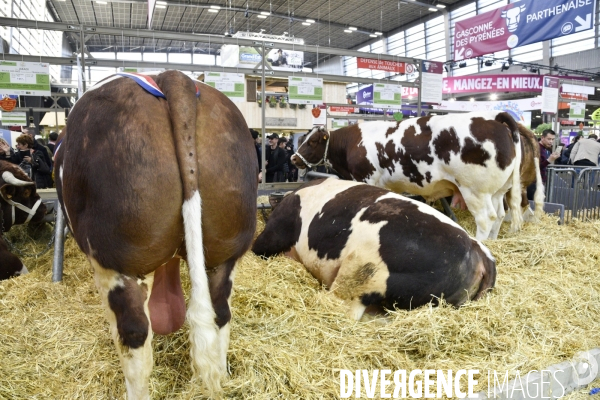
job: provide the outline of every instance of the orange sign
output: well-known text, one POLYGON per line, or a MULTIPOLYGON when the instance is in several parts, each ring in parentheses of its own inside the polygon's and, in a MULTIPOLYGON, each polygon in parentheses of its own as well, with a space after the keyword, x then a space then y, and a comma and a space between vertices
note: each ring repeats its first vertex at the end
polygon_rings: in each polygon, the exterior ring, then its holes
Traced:
POLYGON ((312 114, 314 118, 318 118, 319 117, 321 113, 321 109, 319 108, 313 108, 312 110, 312 114))
POLYGON ((352 113, 356 110, 355 109, 354 107, 336 106, 331 106, 330 109, 331 112, 341 112, 352 113))
POLYGON ((0 102, 0 108, 5 111, 11 111, 16 107, 17 101, 18 100, 7 97, 4 97, 0 102))

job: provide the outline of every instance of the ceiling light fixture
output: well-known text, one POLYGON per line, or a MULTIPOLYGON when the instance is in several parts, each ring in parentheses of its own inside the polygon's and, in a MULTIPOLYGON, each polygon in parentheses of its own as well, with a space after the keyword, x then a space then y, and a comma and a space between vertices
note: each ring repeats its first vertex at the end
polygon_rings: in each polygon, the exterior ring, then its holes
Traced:
POLYGON ((497 100, 497 94, 494 93, 490 95, 490 100, 497 100))
POLYGON ((159 5, 167 5, 167 2, 165 1, 156 1, 156 4, 159 5))
POLYGON ((308 22, 302 22, 302 25, 306 26, 310 26, 312 24, 308 22))
POLYGON ((218 13, 220 11, 216 9, 208 9, 208 12, 214 13, 218 13))
POLYGON ((260 14, 263 15, 267 16, 271 14, 270 12, 262 11, 261 10, 260 14))
POLYGON ((436 4, 436 7, 442 9, 447 7, 443 4, 436 4))
POLYGON ((217 5, 210 5, 211 10, 212 9, 216 9, 217 10, 221 9, 221 7, 217 5))
POLYGON ((155 8, 160 9, 166 9, 166 5, 163 5, 157 4, 156 3, 155 8))
POLYGON ((432 12, 437 12, 438 10, 437 8, 429 7, 428 10, 432 12))
POLYGON ((108 3, 105 1, 96 0, 96 3, 99 4, 105 5, 108 3))
POLYGON ((257 15, 257 17, 262 19, 266 19, 268 17, 265 15, 257 15))
POLYGON ((315 23, 315 20, 311 19, 306 19, 306 22, 311 23, 315 23))
POLYGON ((374 34, 371 34, 368 36, 376 38, 377 36, 378 38, 378 36, 374 34))
POLYGON ((375 35, 380 36, 382 35, 382 32, 374 32, 375 35))
POLYGON ((352 31, 356 31, 358 29, 355 27, 348 27, 348 29, 352 31))
POLYGON ((352 33, 352 30, 346 29, 343 31, 347 33, 352 33))

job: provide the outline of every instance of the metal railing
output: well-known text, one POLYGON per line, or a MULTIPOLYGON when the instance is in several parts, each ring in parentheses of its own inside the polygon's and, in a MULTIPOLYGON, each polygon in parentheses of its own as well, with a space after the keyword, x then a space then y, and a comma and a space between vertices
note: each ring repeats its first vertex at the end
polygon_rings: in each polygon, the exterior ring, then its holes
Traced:
POLYGON ((548 167, 548 178, 546 190, 546 201, 552 203, 563 204, 565 208, 565 222, 568 223, 574 219, 585 221, 600 219, 600 167, 585 167, 552 165, 548 167))

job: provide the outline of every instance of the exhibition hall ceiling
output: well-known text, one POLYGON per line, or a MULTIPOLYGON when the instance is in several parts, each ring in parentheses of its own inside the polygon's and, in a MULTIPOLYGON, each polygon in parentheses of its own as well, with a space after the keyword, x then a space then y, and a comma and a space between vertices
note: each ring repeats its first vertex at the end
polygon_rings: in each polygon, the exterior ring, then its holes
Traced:
MULTIPOLYGON (((306 44, 351 49, 373 40, 371 36, 378 32, 386 34, 415 22, 422 21, 441 14, 443 5, 447 11, 461 0, 422 0, 418 1, 362 0, 216 0, 209 1, 201 0, 177 1, 157 1, 152 22, 152 29, 158 31, 193 33, 206 33, 215 35, 234 34, 240 31, 261 32, 277 35, 286 35, 304 39, 306 44), (350 27, 357 28, 350 33, 346 32, 350 27)), ((49 6, 58 22, 130 29, 147 29, 147 0, 84 1, 78 0, 49 0, 49 6)), ((170 40, 160 40, 102 35, 92 35, 85 40, 89 51, 139 51, 141 47, 146 52, 190 52, 193 46, 195 53, 215 54, 221 46, 213 44, 196 44, 170 40)))

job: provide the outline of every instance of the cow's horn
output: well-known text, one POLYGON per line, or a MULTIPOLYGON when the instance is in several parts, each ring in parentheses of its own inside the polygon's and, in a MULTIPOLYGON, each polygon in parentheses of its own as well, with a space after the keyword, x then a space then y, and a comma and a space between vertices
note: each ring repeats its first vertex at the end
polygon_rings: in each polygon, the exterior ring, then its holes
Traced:
POLYGON ((13 173, 9 171, 6 171, 2 173, 2 177, 5 182, 16 186, 22 186, 31 185, 35 183, 33 182, 25 181, 17 179, 13 174, 13 173))

